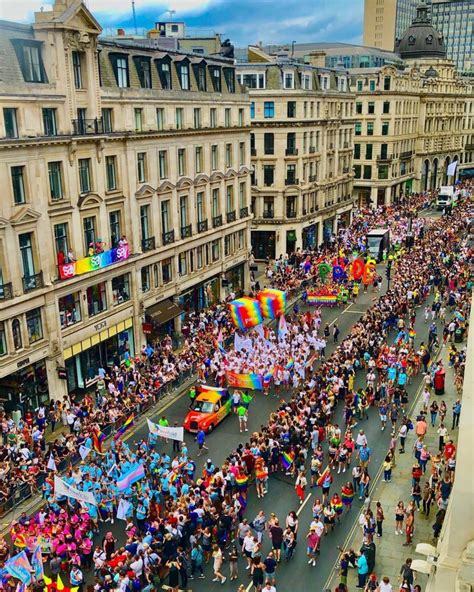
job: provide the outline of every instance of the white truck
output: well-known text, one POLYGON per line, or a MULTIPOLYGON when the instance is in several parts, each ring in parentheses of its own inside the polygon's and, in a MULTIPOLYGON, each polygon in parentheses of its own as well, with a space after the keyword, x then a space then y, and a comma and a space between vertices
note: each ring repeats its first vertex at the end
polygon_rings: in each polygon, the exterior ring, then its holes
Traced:
POLYGON ((437 197, 436 204, 438 210, 442 210, 446 207, 453 207, 454 197, 454 188, 451 186, 441 186, 439 193, 437 197))

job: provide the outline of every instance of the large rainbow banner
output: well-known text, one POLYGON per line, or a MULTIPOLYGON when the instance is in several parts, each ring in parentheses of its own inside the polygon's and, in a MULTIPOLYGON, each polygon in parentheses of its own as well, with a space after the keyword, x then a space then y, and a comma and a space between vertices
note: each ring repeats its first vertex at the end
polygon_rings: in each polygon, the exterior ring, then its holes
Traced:
POLYGON ((263 320, 260 304, 256 299, 248 297, 242 297, 242 298, 234 300, 228 304, 232 320, 235 326, 240 329, 247 329, 260 324, 263 320))
POLYGON ((257 297, 260 304, 263 316, 269 319, 274 319, 286 313, 287 303, 286 292, 274 289, 266 289, 258 293, 257 297))
POLYGON ((124 245, 117 248, 112 249, 90 257, 86 257, 71 263, 64 264, 59 266, 60 279, 68 279, 79 275, 98 270, 111 265, 117 262, 128 259, 129 255, 129 245, 124 245))
POLYGON ((242 374, 236 373, 232 371, 227 371, 226 376, 227 382, 229 387, 236 388, 240 388, 254 390, 262 390, 263 386, 263 380, 261 375, 256 373, 242 374))

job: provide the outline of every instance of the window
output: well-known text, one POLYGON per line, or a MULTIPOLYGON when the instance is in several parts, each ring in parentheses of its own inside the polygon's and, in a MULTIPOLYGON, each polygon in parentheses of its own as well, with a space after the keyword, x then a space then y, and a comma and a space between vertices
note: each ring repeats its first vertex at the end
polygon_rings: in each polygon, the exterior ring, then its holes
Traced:
POLYGON ((362 129, 362 124, 360 123, 356 123, 355 126, 355 135, 360 137, 362 129))
POLYGON ((301 86, 302 88, 307 90, 311 90, 312 86, 311 82, 312 82, 310 74, 301 74, 301 86))
POLYGON ((374 114, 375 112, 375 103, 373 102, 369 102, 368 105, 368 114, 374 114))
POLYGON ((85 217, 83 220, 83 231, 85 250, 86 255, 87 255, 90 247, 94 248, 96 240, 96 231, 95 224, 96 226, 95 216, 85 217))
POLYGON ((388 179, 389 167, 388 165, 380 165, 378 169, 378 178, 382 180, 386 180, 388 179))
POLYGON ((163 179, 167 178, 168 174, 167 167, 167 151, 163 150, 159 152, 159 175, 161 179, 163 179))
POLYGON ((287 89, 293 89, 294 87, 294 73, 292 72, 288 72, 284 73, 284 88, 287 89))
POLYGON ((229 234, 224 236, 224 254, 226 257, 230 255, 231 251, 232 234, 229 234))
POLYGON ((287 165, 286 179, 288 183, 293 184, 297 183, 296 182, 296 165, 294 164, 291 164, 287 165))
POLYGON ((367 125, 367 135, 372 136, 374 132, 374 123, 370 122, 368 122, 367 125))
POLYGON ((182 229, 188 225, 188 197, 186 196, 181 196, 180 199, 179 203, 180 223, 182 229))
POLYGON ((198 129, 201 128, 201 109, 199 108, 194 108, 194 128, 198 129))
POLYGON ((361 177, 361 165, 354 165, 354 174, 355 178, 360 179, 361 177))
POLYGON ((212 261, 214 262, 220 259, 220 241, 221 240, 217 239, 212 241, 211 247, 212 253, 212 261))
POLYGON ((142 117, 143 111, 141 108, 136 108, 135 107, 134 112, 135 131, 139 132, 143 131, 142 121, 142 117))
POLYGON ((181 63, 178 68, 181 87, 182 90, 190 90, 190 86, 189 65, 186 63, 181 63))
POLYGON ((366 144, 365 158, 366 160, 370 160, 372 159, 373 151, 373 145, 371 144, 366 144))
POLYGON ((198 146, 200 147, 195 147, 195 173, 198 174, 202 172, 203 166, 203 152, 202 147, 198 146))
POLYGON ((22 348, 22 341, 21 328, 19 319, 16 318, 12 320, 12 330, 13 342, 15 350, 18 350, 22 348))
POLYGON ((183 108, 176 108, 175 113, 175 117, 176 129, 183 129, 184 112, 183 108))
POLYGON ((171 258, 166 258, 168 259, 163 260, 161 264, 162 274, 162 279, 164 284, 168 283, 173 280, 172 279, 172 262, 171 258))
POLYGON ((83 194, 91 192, 91 176, 90 167, 91 163, 90 159, 79 159, 78 163, 79 173, 79 179, 80 193, 83 194))
POLYGON ((141 152, 137 154, 137 179, 139 183, 143 183, 146 182, 146 171, 147 167, 146 166, 146 159, 147 155, 145 152, 141 152))
POLYGON ((212 216, 213 218, 218 216, 219 214, 220 209, 219 200, 219 188, 218 190, 217 188, 212 190, 212 216))
POLYGON ((35 268, 33 254, 33 244, 32 246, 33 237, 32 233, 25 233, 19 235, 19 244, 24 276, 25 280, 32 278, 35 274, 35 268))
POLYGON ((106 157, 106 185, 107 191, 113 191, 117 189, 117 157, 114 155, 106 157))
POLYGON ((230 185, 226 187, 226 213, 232 212, 235 211, 234 202, 234 192, 233 187, 234 186, 230 185))
POLYGON ((274 198, 272 197, 264 197, 263 206, 263 217, 266 218, 273 218, 274 216, 274 198))
POLYGON ((34 41, 26 42, 23 40, 12 40, 16 52, 18 57, 24 80, 27 82, 35 82, 40 83, 47 82, 45 73, 41 57, 41 48, 40 43, 35 43, 34 41))
POLYGON ((264 153, 270 155, 274 154, 274 134, 272 133, 265 133, 264 136, 264 153))
POLYGON ((294 132, 291 132, 287 133, 287 153, 291 155, 292 154, 296 154, 296 135, 294 132))
POLYGON ((224 118, 224 124, 226 128, 231 127, 231 110, 230 108, 226 108, 224 112, 225 117, 224 118))
POLYGON ((187 260, 186 253, 180 253, 178 257, 178 272, 180 276, 183 276, 187 274, 187 260))
POLYGON ((109 222, 110 236, 111 246, 114 248, 118 246, 118 243, 121 237, 121 218, 120 211, 113 211, 109 213, 109 222))
POLYGON ((363 88, 363 82, 362 80, 358 80, 357 83, 357 90, 358 92, 362 92, 363 88))
POLYGON ((197 65, 195 66, 194 67, 195 77, 197 82, 197 86, 199 91, 206 91, 207 87, 206 72, 205 66, 197 65))
POLYGON ((383 104, 383 114, 389 114, 390 112, 390 102, 388 101, 384 101, 383 104))
MULTIPOLYGON (((203 267, 203 249, 202 245, 200 246, 198 246, 196 250, 197 268, 200 269, 203 267)), ((1 331, 1 327, 0 325, 0 329, 1 331)))
POLYGON ((229 93, 235 93, 235 73, 234 69, 230 68, 224 68, 224 75, 227 87, 229 93))
POLYGON ((130 283, 129 274, 124 274, 119 276, 112 279, 112 290, 113 306, 116 306, 130 300, 130 283))
POLYGON ((197 219, 198 223, 202 222, 205 218, 205 214, 204 207, 205 209, 204 198, 204 192, 198 192, 196 195, 196 207, 197 219))
POLYGON ((80 291, 58 298, 58 304, 61 327, 65 328, 78 322, 81 321, 81 309, 80 298, 81 296, 80 291))
POLYGON ((165 126, 165 112, 164 108, 158 108, 156 109, 157 129, 159 130, 163 130, 165 126))
POLYGON ((363 172, 363 178, 366 180, 368 180, 372 178, 372 166, 370 165, 364 165, 363 172))
POLYGON ((102 111, 102 120, 103 132, 106 133, 111 133, 113 130, 113 109, 111 108, 103 108, 102 111))
POLYGON ((239 208, 241 209, 246 207, 246 183, 242 181, 239 185, 239 208))
POLYGON ((212 128, 216 128, 217 126, 217 109, 215 108, 211 108, 210 111, 210 127, 212 128))
POLYGON ((389 76, 385 76, 384 79, 384 89, 385 91, 389 91, 391 87, 391 77, 389 76))
POLYGON ((251 118, 255 118, 255 102, 252 101, 250 104, 250 116, 251 118))
POLYGON ((386 159, 388 154, 388 144, 381 144, 381 148, 380 155, 381 159, 386 159))
POLYGON ((40 340, 43 338, 42 326, 41 315, 41 308, 36 308, 26 313, 26 323, 28 335, 28 339, 30 344, 40 340))
POLYGON ((54 225, 54 231, 55 249, 58 262, 62 261, 66 261, 68 257, 69 248, 68 241, 68 227, 67 223, 60 223, 54 225))
POLYGON ((274 166, 272 165, 265 165, 263 166, 264 178, 264 185, 267 186, 272 186, 274 183, 274 166))
POLYGON ((86 291, 86 295, 88 311, 88 315, 91 317, 104 311, 107 310, 106 293, 106 282, 101 282, 101 283, 88 287, 86 291))
POLYGON ((186 173, 186 150, 183 148, 179 148, 178 151, 178 175, 183 177, 186 173))
POLYGON ((238 111, 238 123, 239 127, 243 127, 245 125, 244 116, 244 109, 240 108, 238 111))
POLYGON ((232 166, 232 145, 233 144, 230 143, 226 144, 226 149, 225 153, 226 157, 225 156, 226 163, 226 167, 228 167, 232 166))
POLYGON ((10 138, 18 138, 17 112, 17 108, 3 108, 4 123, 5 131, 5 137, 10 138))
POLYGON ((16 205, 23 204, 26 202, 25 179, 25 166, 12 166, 11 169, 11 174, 13 194, 13 198, 16 205))
POLYGON ((81 53, 77 51, 72 51, 72 60, 74 79, 74 84, 76 89, 79 89, 83 88, 82 71, 82 66, 81 53))
POLYGON ((240 142, 239 145, 239 165, 242 166, 245 164, 246 157, 245 142, 240 142))
POLYGON ((362 102, 356 102, 356 114, 362 114, 362 106, 363 108, 362 102))
POLYGON ((287 106, 287 117, 290 118, 295 118, 296 116, 296 101, 288 101, 287 106))
POLYGON ((162 229, 163 233, 168 233, 170 228, 169 213, 169 200, 166 200, 161 203, 161 215, 162 229))
POLYGON ((140 57, 134 57, 134 60, 138 75, 141 87, 143 88, 150 89, 152 88, 151 63, 150 58, 140 57))
POLYGON ((50 197, 52 201, 59 200, 63 198, 62 168, 62 164, 60 161, 48 162, 48 172, 50 192, 50 197))
POLYGON ((117 58, 115 62, 115 72, 118 88, 126 88, 129 86, 128 63, 128 58, 123 56, 117 58))
POLYGON ((382 135, 385 136, 389 135, 389 122, 382 122, 382 135))
POLYGON ((221 92, 221 69, 218 67, 212 67, 211 69, 210 67, 212 81, 213 81, 214 90, 217 92, 221 92))
POLYGON ((361 149, 361 145, 357 143, 355 144, 354 145, 354 159, 360 159, 361 149))
POLYGON ((211 170, 216 170, 218 167, 218 145, 212 145, 211 148, 211 170))
POLYGON ((375 92, 376 88, 376 81, 374 80, 370 80, 369 83, 369 91, 371 92, 375 92))
POLYGON ((150 205, 148 204, 140 207, 140 217, 141 239, 142 241, 146 241, 150 236, 150 205))
POLYGON ((267 118, 273 118, 274 116, 274 102, 272 101, 265 101, 264 104, 264 117, 267 118))
POLYGON ((171 72, 170 63, 169 59, 168 59, 158 62, 158 72, 161 84, 163 90, 171 90, 172 88, 171 72))

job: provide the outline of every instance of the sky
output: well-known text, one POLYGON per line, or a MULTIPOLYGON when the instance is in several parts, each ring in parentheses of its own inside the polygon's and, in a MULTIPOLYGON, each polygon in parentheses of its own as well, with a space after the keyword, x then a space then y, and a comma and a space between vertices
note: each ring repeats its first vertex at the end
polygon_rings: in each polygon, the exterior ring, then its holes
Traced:
MULTIPOLYGON (((205 34, 216 32, 227 38, 238 48, 261 41, 265 44, 276 43, 331 41, 341 41, 351 43, 362 43, 363 0, 135 0, 138 29, 151 29, 157 20, 169 20, 168 10, 174 10, 173 20, 185 21, 189 34, 205 34)), ((113 33, 119 27, 133 30, 131 0, 84 0, 107 33, 113 33)), ((53 0, 0 0, 0 18, 22 22, 32 22, 34 11, 39 11, 42 5, 46 11, 53 0)))

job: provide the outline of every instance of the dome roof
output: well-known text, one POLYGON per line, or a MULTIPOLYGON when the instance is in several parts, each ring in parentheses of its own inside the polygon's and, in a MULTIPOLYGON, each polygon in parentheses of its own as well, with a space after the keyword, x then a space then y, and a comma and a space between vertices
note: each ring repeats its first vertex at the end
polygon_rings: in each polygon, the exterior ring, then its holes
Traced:
POLYGON ((407 29, 401 39, 397 39, 395 43, 395 52, 399 54, 402 59, 433 58, 446 58, 446 47, 443 36, 433 27, 428 13, 429 9, 423 0, 417 7, 417 14, 413 21, 411 26, 407 29))

